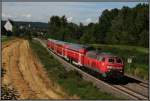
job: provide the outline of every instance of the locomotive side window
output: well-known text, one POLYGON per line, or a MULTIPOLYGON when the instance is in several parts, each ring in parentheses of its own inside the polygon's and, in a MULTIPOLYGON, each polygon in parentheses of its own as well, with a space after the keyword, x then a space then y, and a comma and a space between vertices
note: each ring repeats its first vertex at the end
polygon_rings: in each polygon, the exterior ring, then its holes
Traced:
POLYGON ((104 63, 105 59, 105 58, 101 56, 99 56, 98 59, 99 61, 103 61, 104 63))
POLYGON ((114 63, 114 58, 109 58, 108 62, 113 63, 114 63))
POLYGON ((89 57, 90 56, 90 52, 86 52, 88 53, 85 55, 89 57))
POLYGON ((103 57, 101 56, 99 56, 98 59, 100 61, 102 61, 103 57))
POLYGON ((102 60, 104 63, 105 59, 104 56, 102 60))

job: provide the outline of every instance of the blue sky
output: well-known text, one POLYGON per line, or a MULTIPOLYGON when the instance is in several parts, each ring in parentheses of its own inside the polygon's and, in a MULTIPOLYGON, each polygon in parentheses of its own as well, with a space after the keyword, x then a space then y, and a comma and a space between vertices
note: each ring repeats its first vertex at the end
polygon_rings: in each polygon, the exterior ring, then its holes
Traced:
POLYGON ((91 22, 97 22, 99 17, 101 14, 103 10, 107 9, 109 10, 115 8, 121 8, 124 6, 132 7, 136 6, 136 5, 141 2, 3 2, 2 5, 2 19, 5 20, 9 18, 18 21, 33 21, 44 22, 48 22, 50 17, 53 15, 63 16, 64 15, 66 16, 68 21, 73 22, 79 24, 79 22, 81 22, 85 24, 87 24, 91 22))

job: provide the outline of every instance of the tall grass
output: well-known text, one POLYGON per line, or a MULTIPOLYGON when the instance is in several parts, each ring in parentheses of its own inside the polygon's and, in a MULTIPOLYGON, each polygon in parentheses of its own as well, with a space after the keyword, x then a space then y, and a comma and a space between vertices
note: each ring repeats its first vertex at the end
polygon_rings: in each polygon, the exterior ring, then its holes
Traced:
POLYGON ((8 37, 3 35, 1 38, 1 41, 4 42, 5 42, 11 39, 11 37, 8 37))
POLYGON ((121 49, 125 50, 123 49, 128 50, 134 50, 139 52, 148 53, 149 53, 149 49, 147 48, 142 47, 138 46, 134 46, 122 45, 115 45, 101 44, 92 44, 92 45, 100 47, 101 46, 107 46, 113 48, 117 48, 121 49))
POLYGON ((116 97, 110 94, 103 91, 99 91, 98 88, 91 83, 86 81, 82 79, 82 76, 76 71, 66 71, 64 67, 55 59, 54 59, 52 55, 50 55, 47 51, 39 42, 35 41, 30 41, 30 46, 37 55, 43 64, 46 69, 48 73, 50 78, 60 85, 60 86, 64 88, 64 90, 71 96, 77 95, 80 99, 123 99, 125 98, 116 97))

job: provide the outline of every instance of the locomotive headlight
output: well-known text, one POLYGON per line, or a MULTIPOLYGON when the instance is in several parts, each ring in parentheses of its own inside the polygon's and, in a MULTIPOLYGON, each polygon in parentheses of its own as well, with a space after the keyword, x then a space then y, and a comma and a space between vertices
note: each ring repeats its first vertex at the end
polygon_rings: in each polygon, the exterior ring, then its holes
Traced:
POLYGON ((114 67, 110 66, 107 66, 108 69, 112 69, 114 67))

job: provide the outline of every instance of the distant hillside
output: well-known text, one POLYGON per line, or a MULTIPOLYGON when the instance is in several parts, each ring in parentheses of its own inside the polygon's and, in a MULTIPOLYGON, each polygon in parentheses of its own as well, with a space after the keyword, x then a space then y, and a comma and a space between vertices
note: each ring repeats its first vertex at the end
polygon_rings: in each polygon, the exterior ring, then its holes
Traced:
MULTIPOLYGON (((47 29, 48 27, 48 23, 38 22, 30 22, 18 21, 14 21, 13 20, 14 24, 21 26, 20 25, 24 26, 28 26, 30 23, 31 27, 39 28, 42 28, 47 29)), ((6 21, 1 21, 1 24, 3 27, 6 21)))

